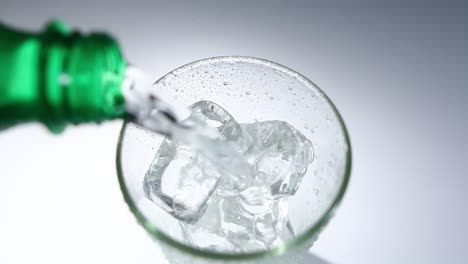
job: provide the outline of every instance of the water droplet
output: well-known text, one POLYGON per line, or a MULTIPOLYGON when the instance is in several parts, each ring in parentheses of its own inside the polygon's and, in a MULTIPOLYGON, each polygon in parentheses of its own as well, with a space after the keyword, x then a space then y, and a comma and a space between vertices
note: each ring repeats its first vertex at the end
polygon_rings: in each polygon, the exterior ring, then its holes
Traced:
POLYGON ((317 197, 319 194, 319 189, 318 188, 314 188, 314 191, 317 197))

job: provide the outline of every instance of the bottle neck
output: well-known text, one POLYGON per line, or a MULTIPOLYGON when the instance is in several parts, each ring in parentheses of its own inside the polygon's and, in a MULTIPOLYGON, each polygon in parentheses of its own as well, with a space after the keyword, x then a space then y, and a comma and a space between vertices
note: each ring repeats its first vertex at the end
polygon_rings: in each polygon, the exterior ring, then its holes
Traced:
POLYGON ((13 30, 0 25, 0 127, 10 126, 19 123, 31 121, 39 121, 45 124, 52 132, 60 132, 68 124, 78 124, 88 122, 98 122, 124 116, 124 99, 121 89, 124 78, 126 65, 116 41, 106 34, 94 33, 87 35, 69 31, 63 24, 54 22, 44 32, 37 34, 13 30))

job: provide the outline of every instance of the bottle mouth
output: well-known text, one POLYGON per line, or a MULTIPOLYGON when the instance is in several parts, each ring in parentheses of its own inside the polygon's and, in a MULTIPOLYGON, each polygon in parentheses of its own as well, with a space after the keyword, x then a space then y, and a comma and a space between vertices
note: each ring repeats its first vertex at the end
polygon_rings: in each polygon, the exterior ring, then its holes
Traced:
POLYGON ((156 82, 156 84, 163 82, 170 75, 176 75, 192 69, 204 64, 216 62, 226 62, 230 63, 245 62, 267 66, 279 71, 283 74, 292 76, 300 82, 316 92, 326 104, 330 107, 333 114, 347 150, 345 156, 342 175, 339 176, 341 180, 336 192, 333 194, 333 198, 326 208, 308 228, 301 232, 293 239, 270 249, 259 251, 237 253, 223 252, 193 247, 173 238, 153 223, 140 209, 137 205, 132 195, 131 191, 124 174, 122 155, 124 142, 128 132, 127 127, 134 125, 128 121, 124 123, 120 133, 116 158, 118 178, 124 198, 131 211, 135 216, 139 222, 151 236, 161 243, 166 244, 181 251, 194 256, 198 256, 203 258, 225 260, 250 260, 259 259, 271 256, 276 256, 283 255, 295 248, 298 248, 314 240, 333 215, 344 195, 350 178, 352 158, 350 140, 344 123, 337 109, 326 95, 313 83, 305 77, 290 69, 281 65, 266 60, 248 57, 239 57, 218 57, 201 60, 183 66, 173 71, 156 82))
POLYGON ((121 90, 126 64, 116 41, 108 35, 103 33, 96 33, 84 34, 77 32, 72 32, 65 24, 58 22, 51 22, 41 37, 42 47, 40 61, 40 68, 44 77, 41 82, 43 102, 47 111, 43 120, 52 131, 62 130, 68 123, 77 124, 87 122, 100 122, 105 120, 123 117, 125 103, 121 90))

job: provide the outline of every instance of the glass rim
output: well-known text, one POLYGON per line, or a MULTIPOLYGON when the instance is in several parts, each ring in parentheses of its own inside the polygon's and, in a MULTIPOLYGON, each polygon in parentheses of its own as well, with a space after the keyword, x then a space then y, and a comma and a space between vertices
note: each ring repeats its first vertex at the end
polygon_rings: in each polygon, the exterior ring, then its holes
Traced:
POLYGON ((288 74, 292 74, 296 78, 310 86, 314 87, 317 91, 331 107, 333 112, 337 118, 347 146, 346 161, 343 180, 332 202, 320 217, 308 228, 295 238, 270 249, 266 250, 243 253, 218 252, 218 251, 197 248, 186 245, 172 238, 161 231, 144 216, 140 211, 132 199, 126 187, 121 164, 121 158, 122 142, 125 132, 126 127, 130 121, 126 119, 119 134, 116 159, 117 172, 120 188, 123 194, 125 201, 137 220, 150 235, 155 239, 171 246, 186 253, 204 258, 228 260, 253 260, 265 257, 281 255, 291 249, 301 245, 320 231, 328 222, 344 196, 350 179, 352 159, 350 139, 344 121, 335 105, 321 89, 311 81, 299 73, 283 65, 263 59, 246 56, 221 56, 202 59, 186 64, 171 71, 157 80, 155 84, 166 78, 170 73, 176 73, 201 64, 213 61, 223 61, 230 60, 252 62, 269 66, 288 74))

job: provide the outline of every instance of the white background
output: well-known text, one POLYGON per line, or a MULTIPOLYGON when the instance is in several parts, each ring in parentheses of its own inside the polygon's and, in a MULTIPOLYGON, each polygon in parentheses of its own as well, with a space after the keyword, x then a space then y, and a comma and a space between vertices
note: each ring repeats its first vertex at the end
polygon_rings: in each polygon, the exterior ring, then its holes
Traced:
MULTIPOLYGON (((320 237, 306 263, 466 263, 468 257, 467 200, 468 127, 467 26, 467 5, 461 2, 451 1, 346 1, 344 5, 326 5, 311 1, 217 2, 140 1, 96 3, 92 1, 0 1, 0 19, 13 25, 38 30, 49 19, 57 17, 82 30, 105 29, 118 38, 129 60, 154 75, 154 80, 178 66, 201 58, 222 55, 250 55, 275 61, 298 71, 318 84, 336 104, 348 125, 354 152, 353 174, 347 194, 335 217, 320 237)), ((118 184, 115 167, 115 152, 121 121, 115 121, 104 124, 70 127, 61 135, 53 135, 37 124, 23 125, 0 133, 0 263, 163 263, 161 252, 138 225, 124 203, 118 184)))

